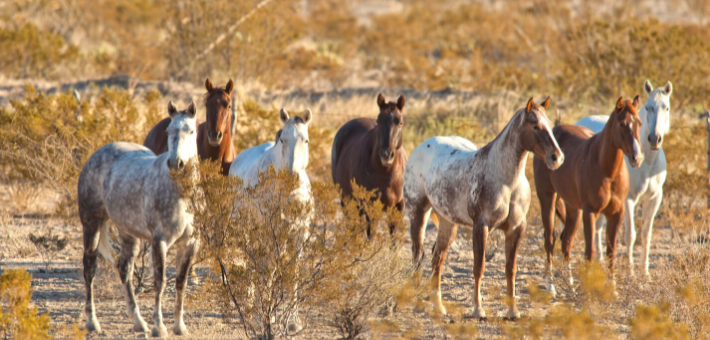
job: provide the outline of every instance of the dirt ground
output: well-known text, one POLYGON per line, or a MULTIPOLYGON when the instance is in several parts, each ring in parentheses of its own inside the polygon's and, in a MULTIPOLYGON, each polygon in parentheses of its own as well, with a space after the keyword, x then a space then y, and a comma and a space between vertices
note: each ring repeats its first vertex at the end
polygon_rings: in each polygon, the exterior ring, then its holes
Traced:
MULTIPOLYGON (((77 225, 66 225, 60 220, 37 216, 6 216, 2 222, 0 252, 2 268, 26 268, 32 275, 33 302, 42 313, 47 312, 56 324, 77 322, 83 326, 86 320, 84 313, 84 284, 81 260, 81 227, 77 225), (70 236, 71 241, 68 247, 50 259, 49 270, 45 261, 28 240, 28 234, 49 230, 54 234, 70 236)), ((137 334, 132 331, 132 323, 125 311, 125 303, 117 272, 102 260, 95 285, 97 290, 96 306, 97 315, 103 329, 101 333, 88 335, 88 339, 130 339, 146 337, 150 334, 137 334)), ((516 321, 504 321, 503 316, 507 308, 504 302, 505 282, 502 232, 495 231, 492 236, 498 243, 495 256, 487 263, 483 284, 483 298, 488 320, 480 321, 467 318, 447 321, 453 323, 476 323, 481 338, 503 338, 502 325, 516 321)), ((530 225, 519 254, 517 283, 519 307, 524 317, 540 318, 545 315, 545 308, 533 308, 527 289, 529 280, 543 287, 544 252, 542 246, 542 228, 538 221, 529 221, 530 225)), ((443 273, 442 296, 444 301, 452 301, 465 307, 465 315, 472 313, 473 261, 471 242, 465 239, 465 232, 459 232, 455 245, 449 252, 443 273)), ((224 323, 218 307, 192 302, 186 308, 185 322, 192 338, 207 339, 241 339, 234 325, 224 323)), ((426 312, 414 312, 410 309, 396 312, 388 317, 405 324, 421 324, 424 333, 420 338, 442 339, 448 337, 442 326, 435 326, 426 312)), ((651 254, 651 268, 652 276, 658 262, 672 253, 671 230, 666 226, 657 226, 654 231, 651 254)), ((168 283, 163 310, 166 326, 171 327, 173 322, 174 286, 175 270, 174 265, 168 268, 168 283)), ((143 292, 137 296, 142 315, 152 325, 153 292, 143 292)), ((425 242, 427 261, 431 259, 431 251, 436 235, 436 230, 431 223, 427 230, 425 242)), ((317 326, 297 338, 306 339, 316 338, 329 339, 334 337, 317 326)), ((571 300, 572 291, 558 284, 558 296, 552 304, 571 300)), ((583 239, 580 233, 574 250, 575 262, 579 261, 582 253, 583 239)), ((619 323, 606 326, 628 334, 624 321, 620 318, 619 323)), ((625 263, 626 247, 618 247, 619 263, 625 263)), ((198 266, 198 276, 205 276, 209 269, 198 266)), ((425 278, 432 270, 428 261, 424 268, 425 278)), ((189 283, 188 294, 200 288, 189 283)), ((626 275, 622 265, 617 275, 626 275)), ((488 243, 495 248, 495 241, 488 243)), ((405 246, 409 252, 409 240, 405 246)))

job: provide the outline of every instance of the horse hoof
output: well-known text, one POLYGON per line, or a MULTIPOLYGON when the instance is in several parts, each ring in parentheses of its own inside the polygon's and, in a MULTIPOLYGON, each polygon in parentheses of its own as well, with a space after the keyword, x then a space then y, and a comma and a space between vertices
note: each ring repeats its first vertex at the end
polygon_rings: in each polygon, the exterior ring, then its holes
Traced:
POLYGON ((101 328, 99 322, 94 318, 92 319, 90 319, 86 324, 86 328, 88 331, 100 333, 101 332, 101 328))
POLYGON ((166 327, 163 325, 158 326, 160 327, 156 326, 152 329, 152 337, 156 337, 163 338, 167 337, 168 333, 166 327))
POLYGON ((434 306, 433 312, 437 315, 439 316, 443 316, 447 315, 447 311, 443 304, 439 303, 435 303, 434 306))
POLYGON ((506 318, 510 320, 516 320, 520 318, 521 317, 521 313, 520 313, 517 308, 509 310, 506 314, 506 318))
POLYGON ((185 324, 181 322, 182 323, 175 323, 175 325, 173 327, 173 333, 176 335, 181 336, 185 336, 189 335, 189 333, 186 328, 185 324))
POLYGON ((133 331, 138 332, 147 333, 149 330, 148 326, 146 322, 141 320, 139 323, 134 323, 133 331))
POLYGON ((551 297, 556 297, 557 294, 555 286, 551 283, 549 283, 547 287, 548 292, 553 296, 551 297))
POLYGON ((486 314, 482 307, 475 307, 474 310, 472 317, 478 319, 484 319, 486 318, 486 314))

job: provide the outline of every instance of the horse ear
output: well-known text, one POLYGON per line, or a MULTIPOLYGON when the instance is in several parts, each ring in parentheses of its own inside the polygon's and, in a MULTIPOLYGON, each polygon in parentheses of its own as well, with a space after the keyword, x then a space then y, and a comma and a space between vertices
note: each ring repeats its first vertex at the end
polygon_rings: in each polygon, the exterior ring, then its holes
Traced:
POLYGON ((640 109, 640 100, 639 95, 636 95, 632 103, 634 107, 637 111, 640 109))
POLYGON ((668 96, 670 96, 673 90, 672 83, 669 81, 668 81, 665 86, 664 89, 665 94, 668 96))
POLYGON ((196 114, 196 106, 194 102, 195 101, 191 101, 191 102, 186 111, 190 116, 190 118, 195 118, 196 114))
POLYGON ((377 99, 377 103, 381 110, 386 104, 386 102, 385 98, 382 93, 379 93, 377 99))
POLYGON ((229 95, 231 95, 232 89, 233 91, 234 83, 232 79, 230 79, 226 85, 225 88, 225 92, 229 95))
POLYGON ((175 117, 177 115, 178 111, 172 101, 169 101, 168 106, 168 113, 171 119, 175 117))
POLYGON ((542 105, 545 109, 546 111, 548 107, 550 102, 550 96, 548 96, 546 100, 542 103, 542 105))
POLYGON ((649 80, 646 80, 644 84, 644 90, 646 94, 650 94, 653 90, 653 87, 649 80))
POLYGON ((525 113, 529 113, 533 111, 534 105, 533 98, 531 97, 528 102, 526 106, 525 113))
POLYGON ((623 96, 621 98, 620 96, 616 104, 616 109, 619 110, 623 108, 624 107, 623 96))
POLYGON ((312 120, 312 111, 308 108, 307 108, 303 115, 303 119, 305 124, 308 125, 312 120))
POLYGON ((285 108, 282 108, 279 113, 279 118, 284 126, 289 119, 289 116, 285 108))
POLYGON ((405 104, 405 97, 402 95, 400 95, 397 102, 397 106, 401 113, 405 104))
POLYGON ((206 90, 209 92, 211 92, 212 91, 214 87, 212 83, 209 79, 210 78, 206 78, 205 85, 206 90))

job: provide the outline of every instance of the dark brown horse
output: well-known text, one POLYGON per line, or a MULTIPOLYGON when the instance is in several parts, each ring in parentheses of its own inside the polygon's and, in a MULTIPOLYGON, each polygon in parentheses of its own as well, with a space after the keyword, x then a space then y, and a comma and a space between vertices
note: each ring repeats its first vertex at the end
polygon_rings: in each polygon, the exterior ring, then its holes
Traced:
POLYGON ((366 118, 360 118, 352 120, 339 129, 333 141, 331 170, 334 183, 340 184, 344 198, 352 193, 351 180, 355 179, 357 184, 369 190, 377 189, 379 200, 383 203, 385 208, 395 206, 400 212, 404 213, 403 182, 403 173, 407 158, 402 142, 404 95, 398 98, 397 103, 387 102, 381 92, 376 99, 380 112, 376 119, 366 118))
MULTIPOLYGON (((201 159, 205 159, 222 162, 222 174, 227 175, 230 166, 236 155, 232 139, 232 133, 236 120, 231 111, 232 105, 231 95, 234 85, 231 78, 224 88, 219 87, 215 88, 208 77, 204 83, 207 91, 203 98, 206 109, 206 122, 198 121, 197 138, 198 155, 201 159)), ((170 118, 166 118, 157 124, 149 133, 143 144, 157 155, 167 152, 167 127, 170 123, 170 118)))
MULTIPOLYGON (((616 106, 603 130, 596 135, 590 130, 584 127, 571 125, 561 125, 554 128, 553 133, 566 157, 564 164, 558 170, 551 170, 541 161, 535 159, 533 164, 536 189, 541 208, 547 257, 546 275, 548 280, 548 290, 555 295, 555 289, 552 283, 552 256, 554 245, 553 231, 557 197, 561 197, 564 202, 566 212, 559 211, 565 220, 561 238, 563 255, 569 266, 571 250, 575 233, 579 227, 579 219, 583 219, 585 242, 585 258, 590 261, 594 258, 594 234, 596 219, 603 213, 607 220, 607 254, 612 274, 614 267, 617 230, 624 216, 624 203, 629 187, 628 172, 624 158, 626 154, 632 167, 638 167, 642 162, 644 157, 639 140, 639 132, 642 123, 638 117, 639 97, 635 96, 634 101, 618 99, 616 106)), ((571 271, 568 278, 572 282, 571 271)))

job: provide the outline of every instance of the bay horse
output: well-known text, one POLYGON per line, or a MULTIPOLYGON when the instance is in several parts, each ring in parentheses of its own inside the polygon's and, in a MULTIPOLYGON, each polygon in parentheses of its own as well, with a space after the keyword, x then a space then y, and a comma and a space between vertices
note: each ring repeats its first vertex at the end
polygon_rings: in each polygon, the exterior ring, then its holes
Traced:
POLYGON ((116 142, 103 146, 88 159, 80 174, 78 184, 78 197, 79 213, 83 229, 83 259, 86 296, 87 330, 100 332, 101 328, 95 314, 92 285, 97 268, 97 257, 99 253, 113 264, 107 220, 113 221, 121 240, 121 252, 117 266, 126 296, 128 314, 133 320, 135 332, 147 332, 148 328, 140 313, 139 307, 135 300, 132 278, 134 257, 139 253, 139 238, 150 242, 154 273, 155 299, 153 336, 166 337, 167 333, 163 320, 161 305, 166 280, 165 273, 166 254, 169 247, 177 246, 177 261, 176 296, 173 333, 180 335, 188 334, 183 319, 183 302, 189 266, 199 246, 192 224, 193 216, 186 210, 187 204, 179 194, 179 189, 170 176, 170 170, 186 171, 188 162, 197 160, 196 125, 196 108, 194 102, 185 110, 179 112, 171 101, 167 106, 171 121, 167 128, 168 152, 157 156, 144 146, 132 143, 116 142))
POLYGON ((433 209, 439 217, 439 228, 432 260, 432 284, 434 291, 432 299, 436 313, 447 314, 441 302, 441 271, 448 249, 455 239, 458 225, 465 225, 473 227, 474 279, 474 318, 485 318, 481 300, 481 281, 485 267, 484 255, 488 234, 498 227, 507 235, 505 241, 507 293, 512 302, 506 315, 509 318, 518 318, 520 314, 515 303, 515 283, 517 251, 526 227, 526 215, 531 201, 531 189, 525 174, 528 152, 532 153, 551 169, 556 169, 566 160, 553 135, 545 112, 550 102, 549 96, 542 105, 536 105, 531 97, 524 108, 517 110, 503 131, 485 147, 478 149, 470 142, 460 137, 433 137, 420 144, 412 153, 405 168, 404 181, 404 195, 411 229, 413 261, 419 266, 424 256, 422 249, 425 223, 433 209))
MULTIPOLYGON (((663 186, 665 182, 667 171, 666 159, 662 146, 663 138, 670 128, 670 96, 672 92, 672 85, 669 80, 664 86, 654 89, 650 81, 646 80, 644 84, 644 91, 649 97, 638 113, 639 119, 646 123, 641 126, 640 136, 641 140, 641 148, 644 154, 644 160, 638 168, 631 167, 628 157, 625 158, 629 175, 629 189, 625 202, 625 216, 624 220, 625 232, 625 242, 628 252, 628 258, 632 275, 634 271, 633 246, 636 240, 636 231, 634 225, 635 206, 639 204, 643 207, 641 236, 642 252, 641 257, 643 273, 648 277, 650 244, 653 228, 653 222, 661 203, 663 195, 663 186)), ((592 115, 580 119, 575 125, 587 127, 595 133, 599 133, 607 122, 610 117, 605 115, 592 115)), ((602 239, 603 225, 605 220, 601 215, 596 224, 596 239, 595 246, 600 260, 603 260, 602 239)), ((564 217, 558 213, 558 217, 564 217)))
MULTIPOLYGON (((312 201, 311 186, 306 170, 309 159, 309 143, 308 126, 312 121, 312 111, 307 108, 302 117, 296 116, 290 118, 286 110, 282 108, 279 113, 279 118, 283 126, 279 131, 275 142, 269 142, 241 151, 229 169, 229 176, 237 176, 242 179, 242 185, 248 187, 256 185, 259 180, 259 172, 265 173, 272 164, 276 171, 287 170, 298 178, 299 186, 291 194, 291 198, 304 202, 312 201)), ((299 242, 306 240, 309 235, 308 228, 310 224, 310 213, 304 220, 292 221, 294 227, 302 231, 299 242)), ((298 316, 298 308, 296 308, 293 321, 288 328, 292 331, 297 331, 301 329, 300 320, 298 316)), ((295 301, 297 298, 297 287, 293 288, 295 301)))
MULTIPOLYGON (((232 113, 232 101, 231 96, 235 83, 230 79, 224 88, 220 87, 214 87, 208 77, 205 82, 207 92, 204 96, 204 104, 206 108, 206 122, 197 121, 198 128, 197 133, 197 146, 200 159, 222 162, 222 174, 227 175, 230 166, 237 154, 233 144, 232 134, 236 123, 236 118, 232 113)), ((167 152, 168 148, 167 141, 167 128, 171 122, 170 118, 166 118, 154 126, 148 134, 143 144, 157 155, 167 152)))
MULTIPOLYGON (((404 168, 407 161, 407 155, 402 145, 403 111, 405 100, 402 94, 395 103, 386 101, 384 96, 380 93, 377 98, 377 103, 380 111, 376 119, 368 118, 360 118, 349 121, 339 129, 334 138, 331 157, 331 172, 334 183, 338 184, 342 190, 343 198, 351 195, 353 191, 351 184, 353 178, 358 185, 370 190, 376 189, 379 199, 383 204, 385 209, 393 206, 404 214, 405 204, 403 190, 403 182, 404 168)), ((369 226, 366 234, 370 235, 369 226)))
POLYGON ((571 125, 561 125, 554 128, 553 132, 560 146, 567 156, 565 163, 558 169, 551 171, 541 161, 534 160, 533 165, 537 195, 540 201, 547 258, 546 266, 547 288, 550 293, 557 295, 552 280, 552 255, 554 247, 553 226, 558 195, 564 201, 565 220, 561 238, 563 255, 568 267, 568 278, 572 284, 570 255, 575 233, 579 228, 579 219, 583 219, 585 243, 585 258, 591 262, 594 255, 594 226, 599 215, 604 214, 608 222, 607 229, 607 253, 610 268, 613 274, 615 258, 617 229, 625 213, 624 203, 629 189, 629 177, 624 155, 628 157, 631 167, 637 167, 644 161, 644 154, 639 141, 639 132, 642 124, 637 113, 640 105, 638 95, 632 101, 619 98, 614 109, 602 131, 596 135, 590 130, 584 127, 571 125))

